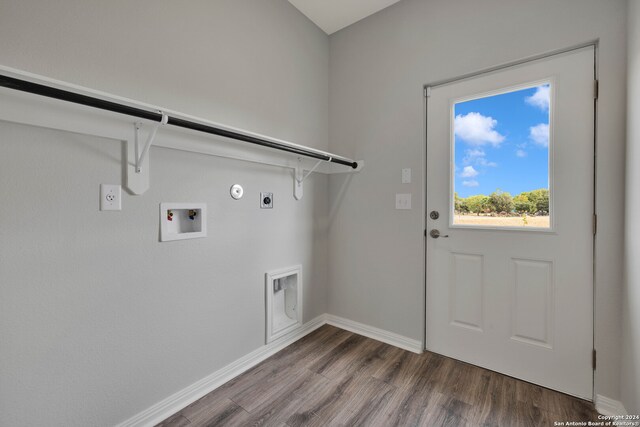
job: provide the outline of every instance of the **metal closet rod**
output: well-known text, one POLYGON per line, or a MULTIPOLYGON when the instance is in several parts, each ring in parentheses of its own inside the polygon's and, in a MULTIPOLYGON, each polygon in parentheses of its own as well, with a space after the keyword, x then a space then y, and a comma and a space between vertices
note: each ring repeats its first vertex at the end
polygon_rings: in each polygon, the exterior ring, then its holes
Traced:
MULTIPOLYGON (((69 91, 3 75, 0 75, 0 86, 12 89, 79 104, 149 120, 160 122, 164 116, 160 113, 146 110, 69 91)), ((355 161, 331 156, 302 148, 287 145, 261 138, 213 126, 174 117, 168 116, 168 124, 184 128, 237 140, 317 159, 348 166, 356 169, 359 164, 355 161)))

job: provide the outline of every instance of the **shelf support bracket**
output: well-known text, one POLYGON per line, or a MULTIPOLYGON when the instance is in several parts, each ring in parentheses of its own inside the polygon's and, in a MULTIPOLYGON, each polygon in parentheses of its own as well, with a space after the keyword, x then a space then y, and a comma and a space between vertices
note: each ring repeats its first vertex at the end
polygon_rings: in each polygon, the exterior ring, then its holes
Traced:
POLYGON ((133 136, 126 140, 127 149, 126 170, 127 187, 130 193, 136 195, 140 195, 146 192, 150 185, 150 174, 149 151, 154 142, 159 127, 167 124, 169 117, 161 111, 162 118, 160 121, 152 124, 144 146, 141 148, 141 129, 143 126, 143 122, 133 122, 134 129, 133 136))
POLYGON ((168 117, 163 111, 158 112, 162 115, 161 121, 153 125, 150 131, 145 144, 141 153, 139 147, 139 133, 142 123, 138 122, 135 125, 135 156, 136 160, 135 165, 135 173, 141 173, 143 161, 147 158, 150 148, 153 143, 159 127, 168 124, 168 117))
MULTIPOLYGON (((298 157, 298 164, 295 169, 294 174, 294 198, 297 200, 301 200, 303 196, 303 184, 306 179, 318 168, 320 164, 326 160, 319 160, 305 175, 302 165, 302 159, 298 157)), ((330 162, 332 158, 331 157, 326 161, 330 162)))

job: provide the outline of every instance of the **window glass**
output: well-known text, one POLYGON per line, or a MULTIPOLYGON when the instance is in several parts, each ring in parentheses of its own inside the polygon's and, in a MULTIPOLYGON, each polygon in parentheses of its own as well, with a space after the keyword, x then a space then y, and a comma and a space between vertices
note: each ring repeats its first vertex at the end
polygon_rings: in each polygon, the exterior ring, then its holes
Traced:
POLYGON ((550 99, 551 85, 548 83, 532 87, 460 102, 453 104, 454 152, 453 189, 452 200, 454 215, 453 224, 467 226, 550 228, 549 154, 550 134, 550 99))

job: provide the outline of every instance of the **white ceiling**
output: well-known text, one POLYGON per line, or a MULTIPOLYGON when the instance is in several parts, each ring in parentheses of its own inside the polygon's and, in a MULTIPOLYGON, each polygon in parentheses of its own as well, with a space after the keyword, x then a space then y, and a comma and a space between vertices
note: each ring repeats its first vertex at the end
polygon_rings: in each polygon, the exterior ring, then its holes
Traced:
POLYGON ((288 0, 293 5, 329 35, 389 6, 401 0, 288 0))

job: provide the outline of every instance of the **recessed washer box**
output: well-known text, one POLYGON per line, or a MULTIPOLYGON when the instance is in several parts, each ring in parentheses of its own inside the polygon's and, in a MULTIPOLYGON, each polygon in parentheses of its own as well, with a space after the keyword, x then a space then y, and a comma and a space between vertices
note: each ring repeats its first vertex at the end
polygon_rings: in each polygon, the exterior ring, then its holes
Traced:
POLYGON ((206 203, 160 203, 160 241, 169 241, 198 238, 202 238, 207 236, 206 220, 206 203))

